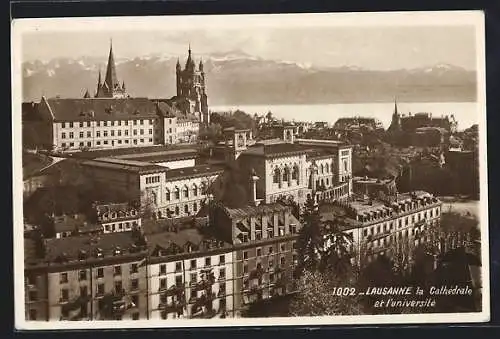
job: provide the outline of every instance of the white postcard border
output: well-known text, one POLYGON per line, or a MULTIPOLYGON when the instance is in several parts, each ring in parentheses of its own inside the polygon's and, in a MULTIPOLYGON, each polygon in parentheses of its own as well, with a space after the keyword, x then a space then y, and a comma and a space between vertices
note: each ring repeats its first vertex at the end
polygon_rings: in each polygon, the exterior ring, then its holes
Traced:
POLYGON ((322 325, 364 325, 439 323, 462 323, 485 322, 490 321, 490 296, 487 165, 486 130, 485 48, 484 13, 480 11, 443 11, 441 12, 402 12, 303 14, 177 16, 69 18, 20 19, 12 21, 11 49, 12 91, 13 110, 12 115, 13 205, 15 326, 19 330, 90 329, 217 327, 254 326, 260 327, 275 326, 297 326, 304 327, 322 325), (22 103, 22 34, 44 29, 48 31, 57 30, 71 31, 86 30, 102 30, 106 26, 107 30, 139 29, 150 30, 171 25, 177 29, 191 29, 194 21, 196 29, 223 26, 229 29, 249 25, 273 26, 290 25, 300 27, 325 25, 330 26, 423 26, 474 25, 476 29, 476 37, 478 113, 481 117, 479 125, 480 175, 480 217, 482 260, 482 311, 475 313, 460 313, 340 316, 265 318, 231 318, 227 319, 159 321, 155 320, 115 321, 92 321, 90 327, 88 321, 70 322, 59 321, 51 322, 25 321, 24 292, 23 203, 21 103, 22 103))

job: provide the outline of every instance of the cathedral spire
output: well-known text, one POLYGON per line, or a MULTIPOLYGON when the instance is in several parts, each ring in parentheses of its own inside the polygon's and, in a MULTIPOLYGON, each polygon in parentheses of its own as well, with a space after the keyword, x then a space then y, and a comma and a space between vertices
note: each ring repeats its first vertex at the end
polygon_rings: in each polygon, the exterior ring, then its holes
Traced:
POLYGON ((110 40, 110 48, 107 67, 105 78, 105 82, 107 86, 111 90, 115 88, 115 86, 119 84, 119 83, 117 79, 116 70, 113 52, 112 40, 110 40))
POLYGON ((190 44, 189 43, 188 53, 188 57, 186 62, 186 66, 185 68, 190 70, 194 70, 195 66, 195 64, 192 58, 192 53, 190 44))
POLYGON ((398 114, 397 103, 397 97, 395 97, 394 102, 394 113, 392 114, 396 115, 398 114))

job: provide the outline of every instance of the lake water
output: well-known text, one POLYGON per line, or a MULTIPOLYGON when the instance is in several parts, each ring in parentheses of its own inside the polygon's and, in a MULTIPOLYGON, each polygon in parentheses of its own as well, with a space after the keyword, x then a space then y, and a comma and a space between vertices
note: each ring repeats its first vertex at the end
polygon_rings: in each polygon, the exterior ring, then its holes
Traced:
MULTIPOLYGON (((233 111, 238 109, 252 115, 255 113, 261 115, 271 111, 274 117, 281 119, 301 121, 323 121, 333 124, 340 118, 358 116, 376 118, 381 121, 385 128, 389 127, 394 107, 394 102, 389 102, 385 103, 357 103, 337 104, 315 105, 274 105, 210 106, 211 111, 233 111)), ((399 112, 405 114, 411 113, 426 112, 432 113, 434 117, 453 114, 458 122, 458 127, 460 130, 465 129, 474 124, 478 124, 481 120, 481 114, 486 114, 483 112, 479 112, 479 105, 474 102, 454 102, 412 103, 402 102, 397 104, 399 112)))

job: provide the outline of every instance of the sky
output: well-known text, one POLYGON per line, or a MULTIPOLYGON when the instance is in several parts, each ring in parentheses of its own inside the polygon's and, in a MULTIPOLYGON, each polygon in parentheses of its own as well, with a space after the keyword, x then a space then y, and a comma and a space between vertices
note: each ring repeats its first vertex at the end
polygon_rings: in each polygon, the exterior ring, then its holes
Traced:
POLYGON ((406 25, 349 27, 310 25, 303 27, 285 26, 228 27, 212 27, 208 29, 201 29, 196 26, 155 30, 110 29, 98 31, 85 29, 66 31, 60 29, 56 31, 40 29, 22 34, 22 53, 23 61, 39 60, 44 61, 59 57, 79 58, 85 56, 107 58, 111 38, 116 59, 131 58, 149 55, 177 55, 182 58, 186 55, 189 43, 196 57, 217 53, 227 53, 233 51, 240 51, 250 55, 267 59, 289 61, 320 67, 358 66, 366 69, 383 70, 424 67, 442 63, 450 64, 472 70, 476 70, 476 31, 474 25, 458 25, 440 26, 410 26, 406 25))

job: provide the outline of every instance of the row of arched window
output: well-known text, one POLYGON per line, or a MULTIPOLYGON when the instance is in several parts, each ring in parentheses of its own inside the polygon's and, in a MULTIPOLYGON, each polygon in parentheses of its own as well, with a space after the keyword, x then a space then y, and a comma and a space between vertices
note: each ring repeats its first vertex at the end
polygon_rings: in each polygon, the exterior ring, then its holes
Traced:
MULTIPOLYGON (((180 214, 180 210, 179 206, 175 206, 174 210, 172 212, 169 207, 167 210, 167 217, 172 217, 173 215, 171 214, 174 214, 174 216, 179 216, 180 214)), ((184 214, 188 214, 191 212, 188 204, 185 204, 183 208, 183 210, 184 214)), ((193 204, 192 212, 194 213, 198 212, 198 205, 195 201, 193 204)), ((162 217, 161 212, 158 213, 160 218, 162 217)))
POLYGON ((294 165, 291 169, 287 167, 282 168, 276 167, 273 172, 273 183, 277 183, 286 181, 287 183, 291 180, 299 180, 299 167, 298 165, 294 165))
POLYGON ((199 187, 195 184, 193 184, 190 189, 187 185, 185 185, 181 188, 177 187, 177 186, 171 191, 167 187, 166 192, 166 201, 175 200, 180 200, 182 195, 182 198, 197 197, 197 196, 205 194, 207 190, 207 185, 206 183, 202 183, 199 187))
POLYGON ((321 164, 318 166, 318 170, 319 174, 323 174, 334 173, 334 167, 333 163, 329 164, 321 164))

